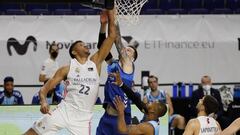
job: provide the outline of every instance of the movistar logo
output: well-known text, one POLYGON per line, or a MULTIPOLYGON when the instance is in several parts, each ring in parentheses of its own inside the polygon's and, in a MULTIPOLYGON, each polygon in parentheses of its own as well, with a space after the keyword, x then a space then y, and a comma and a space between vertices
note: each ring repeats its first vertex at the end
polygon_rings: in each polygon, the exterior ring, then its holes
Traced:
POLYGON ((36 38, 32 36, 28 36, 25 41, 24 44, 20 44, 16 39, 12 37, 8 39, 7 43, 7 47, 8 53, 11 57, 12 56, 12 52, 11 47, 14 48, 17 53, 17 54, 22 55, 26 54, 26 53, 28 49, 29 44, 32 43, 33 43, 34 47, 33 45, 33 51, 36 51, 37 49, 37 42, 36 38))

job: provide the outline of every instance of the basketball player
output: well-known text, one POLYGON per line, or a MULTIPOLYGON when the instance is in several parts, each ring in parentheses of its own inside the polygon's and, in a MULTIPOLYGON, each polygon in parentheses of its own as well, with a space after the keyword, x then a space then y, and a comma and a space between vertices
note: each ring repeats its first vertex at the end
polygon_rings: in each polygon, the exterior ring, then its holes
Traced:
POLYGON ((218 107, 219 105, 217 100, 213 97, 209 95, 207 95, 200 99, 199 101, 196 108, 198 109, 198 117, 189 121, 186 127, 183 135, 214 135, 218 132, 221 131, 221 128, 219 124, 214 118, 208 116, 211 115, 209 114, 215 113, 218 111, 218 107))
POLYGON ((122 89, 126 94, 133 102, 139 109, 141 111, 144 113, 145 113, 146 117, 145 121, 139 124, 135 125, 128 125, 127 127, 124 117, 124 108, 125 110, 124 104, 119 96, 116 96, 116 99, 114 99, 114 104, 117 109, 118 113, 118 122, 117 120, 118 126, 118 131, 123 134, 127 134, 132 135, 130 134, 139 135, 159 135, 159 127, 158 118, 164 116, 167 111, 167 107, 164 103, 158 102, 152 102, 148 104, 146 104, 143 102, 141 100, 128 86, 123 83, 119 73, 118 71, 115 73, 111 73, 110 75, 114 77, 115 77, 115 82, 112 83, 116 85, 117 86, 122 88, 122 89))
MULTIPOLYGON (((117 95, 121 97, 125 104, 126 109, 125 110, 125 120, 127 124, 131 124, 131 108, 129 99, 127 97, 122 90, 122 89, 111 83, 115 80, 110 76, 109 76, 105 84, 104 95, 105 96, 104 103, 105 112, 101 119, 100 120, 99 125, 98 125, 96 134, 99 135, 119 135, 117 128, 117 116, 118 114, 113 102, 114 102, 113 98, 117 95)), ((137 52, 135 48, 131 46, 126 47, 122 44, 121 40, 121 36, 120 31, 118 23, 116 28, 117 34, 117 36, 115 44, 118 52, 119 54, 119 60, 112 60, 112 58, 108 59, 108 73, 119 71, 123 81, 128 87, 131 87, 133 79, 134 73, 134 62, 137 58, 137 52)))
POLYGON ((146 121, 136 125, 130 124, 132 125, 126 125, 125 119, 124 117, 125 113, 124 112, 125 106, 121 98, 122 97, 116 96, 114 103, 118 112, 118 128, 119 132, 123 134, 134 135, 159 135, 159 129, 158 118, 162 116, 164 116, 167 111, 167 108, 165 104, 160 102, 153 102, 149 104, 147 104, 147 108, 148 112, 146 115, 146 121))
MULTIPOLYGON (((97 44, 98 49, 100 48, 103 41, 105 40, 106 36, 106 30, 107 20, 108 22, 106 15, 106 11, 103 10, 100 14, 100 23, 101 23, 98 40, 98 46, 97 44)), ((130 98, 133 102, 138 107, 140 111, 145 112, 147 111, 145 105, 141 100, 140 98, 135 95, 133 91, 129 89, 124 89, 122 88, 123 92, 124 91, 128 98, 130 98)), ((119 73, 119 71, 115 72, 117 73, 112 73, 108 74, 111 75, 116 78, 116 82, 118 79, 121 84, 122 82, 121 77, 119 73)), ((108 63, 106 64, 111 64, 114 60, 112 55, 110 51, 109 53, 105 60, 108 63)), ((132 82, 134 83, 133 80, 132 82)))
POLYGON ((78 135, 90 135, 90 121, 93 115, 92 111, 98 95, 99 79, 100 71, 102 63, 109 52, 116 37, 115 25, 114 20, 114 13, 112 10, 108 10, 107 15, 108 13, 109 25, 108 30, 109 32, 107 37, 99 51, 98 51, 89 58, 90 52, 85 43, 81 41, 77 41, 72 44, 69 50, 70 55, 73 59, 71 61, 70 65, 59 68, 54 76, 40 89, 41 109, 40 107, 41 112, 45 114, 42 118, 34 123, 31 129, 30 129, 24 134, 29 135, 34 135, 38 134, 51 135, 56 134, 57 131, 63 128, 65 128, 70 131, 71 134, 78 135), (64 100, 52 111, 49 110, 49 107, 45 99, 48 92, 52 88, 62 80, 66 80, 67 88, 67 94, 64 100))
POLYGON ((145 113, 146 117, 145 121, 139 124, 135 125, 131 124, 132 125, 126 125, 125 119, 124 116, 124 111, 125 107, 123 101, 122 103, 122 99, 118 96, 114 99, 114 104, 118 112, 118 121, 117 121, 119 133, 133 135, 159 135, 159 127, 158 118, 164 116, 167 111, 167 107, 164 103, 158 102, 152 102, 148 104, 143 103, 140 98, 125 84, 123 82, 118 71, 116 73, 112 73, 109 75, 115 77, 115 81, 112 83, 115 85, 119 87, 120 87, 139 109, 141 112, 145 113))

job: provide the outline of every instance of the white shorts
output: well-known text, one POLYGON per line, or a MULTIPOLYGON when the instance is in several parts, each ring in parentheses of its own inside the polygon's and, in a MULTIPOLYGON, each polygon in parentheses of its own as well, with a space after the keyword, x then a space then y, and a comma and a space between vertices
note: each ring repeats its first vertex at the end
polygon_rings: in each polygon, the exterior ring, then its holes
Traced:
POLYGON ((60 129, 66 128, 71 134, 76 135, 90 135, 91 128, 90 123, 93 114, 94 113, 90 112, 81 111, 69 105, 64 101, 62 99, 62 101, 55 109, 50 112, 51 114, 52 115, 46 114, 41 118, 35 122, 34 123, 32 127, 33 130, 40 135, 53 135, 57 133, 60 129))

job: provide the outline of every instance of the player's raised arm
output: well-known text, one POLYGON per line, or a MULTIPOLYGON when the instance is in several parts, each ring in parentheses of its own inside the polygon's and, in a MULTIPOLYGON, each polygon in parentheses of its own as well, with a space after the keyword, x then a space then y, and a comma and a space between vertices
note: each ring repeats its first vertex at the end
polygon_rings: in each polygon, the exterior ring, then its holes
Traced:
MULTIPOLYGON (((103 43, 106 38, 106 30, 108 22, 107 10, 103 10, 100 14, 100 28, 98 40, 97 48, 100 49, 103 43)), ((112 64, 111 63, 113 59, 113 57, 110 51, 109 53, 105 59, 105 60, 108 64, 112 64)))
MULTIPOLYGON (((122 56, 121 52, 124 47, 124 46, 121 39, 121 35, 119 23, 117 21, 116 28, 116 38, 115 42, 116 48, 120 56, 121 54, 122 56)), ((126 53, 125 54, 126 56, 126 53)))
POLYGON ((111 10, 107 10, 108 20, 108 35, 106 39, 104 41, 102 45, 98 51, 91 57, 91 60, 95 62, 97 66, 98 70, 99 71, 100 71, 100 67, 102 63, 105 59, 110 51, 112 46, 114 42, 116 37, 115 22, 114 11, 115 9, 111 10))
POLYGON ((231 135, 237 132, 240 128, 240 118, 238 118, 232 122, 227 128, 222 131, 223 132, 217 135, 231 135))
POLYGON ((115 45, 119 54, 119 61, 121 62, 121 66, 123 70, 125 73, 129 73, 129 74, 133 72, 134 71, 134 67, 133 62, 136 60, 137 56, 137 51, 135 47, 131 46, 129 46, 125 47, 122 42, 121 38, 120 27, 118 23, 117 22, 116 29, 116 38, 115 45))

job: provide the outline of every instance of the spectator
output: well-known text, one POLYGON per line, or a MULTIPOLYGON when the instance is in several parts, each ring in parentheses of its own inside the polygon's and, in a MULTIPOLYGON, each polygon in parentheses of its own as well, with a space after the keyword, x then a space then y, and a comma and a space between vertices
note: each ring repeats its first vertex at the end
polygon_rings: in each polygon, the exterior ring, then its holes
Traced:
POLYGON ((50 45, 49 50, 50 58, 47 58, 44 62, 42 66, 42 68, 39 76, 39 80, 40 82, 44 82, 44 83, 50 79, 55 73, 59 67, 58 62, 57 63, 56 59, 58 55, 59 49, 56 43, 54 41, 53 44, 50 45))
MULTIPOLYGON (((46 98, 46 102, 47 100, 48 104, 59 104, 60 102, 63 98, 63 97, 60 93, 52 91, 51 91, 47 94, 46 98)), ((40 101, 39 92, 38 92, 33 96, 32 100, 32 104, 36 105, 40 105, 40 101)))
MULTIPOLYGON (((39 77, 39 81, 45 83, 51 78, 52 78, 55 73, 59 67, 59 65, 57 61, 56 60, 57 57, 59 52, 59 49, 57 45, 54 40, 54 42, 50 45, 49 50, 50 58, 47 58, 43 63, 39 77)), ((62 95, 64 90, 63 85, 61 82, 60 84, 59 84, 55 87, 55 91, 62 95)))
POLYGON ((210 95, 216 98, 219 104, 219 110, 217 114, 217 120, 221 126, 222 129, 226 128, 230 123, 230 120, 227 118, 223 116, 223 106, 221 98, 220 93, 217 89, 212 88, 212 82, 210 77, 206 75, 201 78, 201 85, 200 83, 199 88, 192 93, 191 106, 192 117, 196 117, 197 115, 197 109, 195 107, 200 99, 201 99, 206 95, 210 95))
POLYGON ((7 76, 9 77, 5 77, 4 82, 4 90, 2 91, 0 91, 0 104, 3 105, 15 105, 15 104, 19 105, 23 105, 24 103, 22 96, 23 95, 19 92, 21 91, 14 90, 14 81, 13 77, 7 76))
POLYGON ((169 112, 168 112, 170 119, 169 118, 169 123, 170 127, 176 128, 175 129, 175 134, 178 135, 182 135, 183 131, 185 127, 185 118, 182 116, 178 114, 174 114, 174 111, 171 99, 169 94, 167 93, 163 90, 158 90, 158 78, 156 76, 151 75, 148 79, 148 83, 150 90, 151 91, 147 91, 145 96, 143 100, 144 103, 154 102, 155 101, 159 101, 163 103, 168 104, 169 112))

